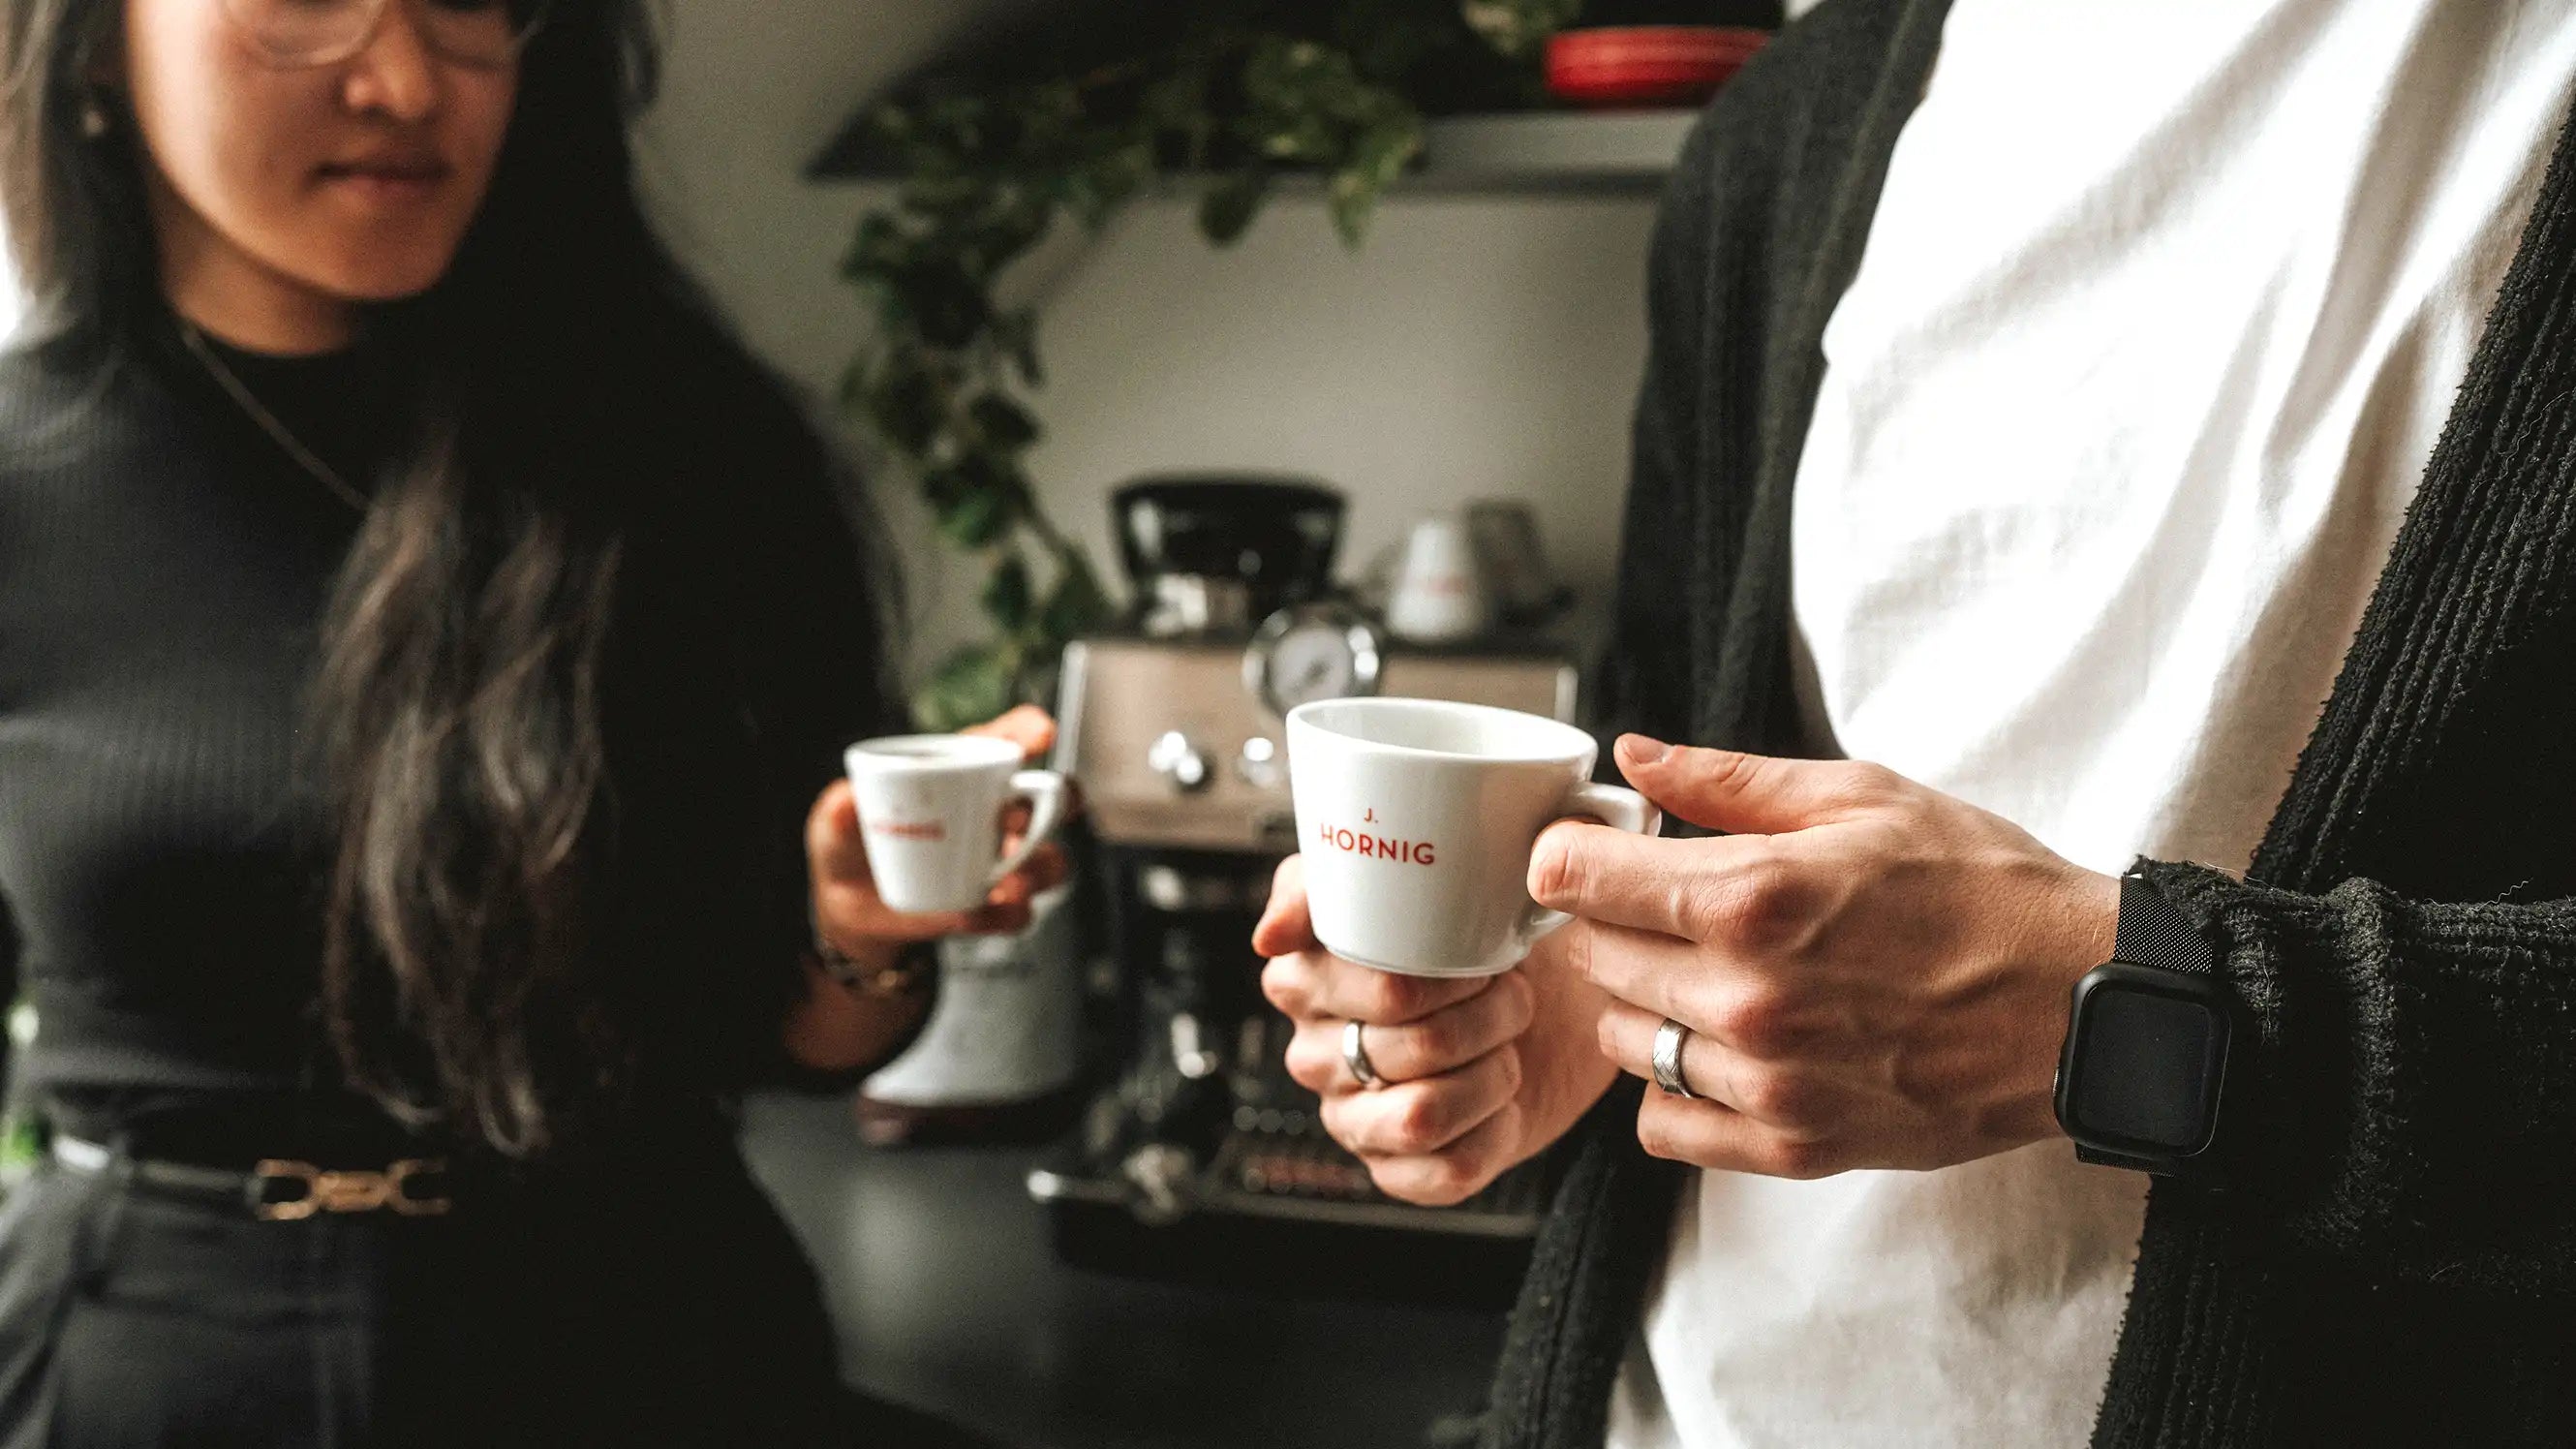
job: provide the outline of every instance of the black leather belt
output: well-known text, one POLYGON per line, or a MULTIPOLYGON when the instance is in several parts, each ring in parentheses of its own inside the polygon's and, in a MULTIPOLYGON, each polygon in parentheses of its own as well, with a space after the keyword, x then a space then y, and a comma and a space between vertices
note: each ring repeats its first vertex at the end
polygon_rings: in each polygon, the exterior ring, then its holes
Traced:
POLYGON ((312 1217, 316 1212, 339 1214, 387 1212, 406 1217, 435 1216, 450 1212, 449 1172, 444 1158, 405 1158, 371 1169, 326 1168, 290 1159, 262 1158, 247 1172, 166 1160, 125 1157, 106 1145, 57 1133, 50 1148, 55 1161, 68 1170, 88 1174, 121 1172, 140 1185, 239 1204, 260 1220, 289 1221, 312 1217))

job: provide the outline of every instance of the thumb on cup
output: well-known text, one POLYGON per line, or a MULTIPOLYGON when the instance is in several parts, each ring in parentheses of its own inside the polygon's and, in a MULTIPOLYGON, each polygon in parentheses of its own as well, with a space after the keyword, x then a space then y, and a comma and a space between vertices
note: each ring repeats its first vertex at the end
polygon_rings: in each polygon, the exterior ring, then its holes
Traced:
POLYGON ((824 788, 809 811, 806 832, 807 853, 815 874, 826 879, 857 882, 872 879, 851 783, 845 778, 837 779, 824 788))
POLYGON ((1318 944, 1313 932, 1304 881, 1302 856, 1291 856, 1282 861, 1274 877, 1272 890, 1263 914, 1253 931, 1252 946, 1257 955, 1268 959, 1310 949, 1318 944))
POLYGON ((1839 817, 1846 802, 1849 762, 1797 760, 1712 748, 1670 745, 1643 735, 1629 734, 1618 739, 1613 754, 1622 774, 1645 797, 1668 812, 1697 826, 1728 833, 1783 834, 1839 817))

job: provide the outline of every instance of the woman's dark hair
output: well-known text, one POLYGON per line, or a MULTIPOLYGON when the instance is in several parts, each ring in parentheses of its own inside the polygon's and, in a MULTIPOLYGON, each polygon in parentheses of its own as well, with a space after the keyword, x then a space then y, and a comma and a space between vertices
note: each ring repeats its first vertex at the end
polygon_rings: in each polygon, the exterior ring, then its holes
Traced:
MULTIPOLYGON (((310 707, 330 831, 320 1011, 349 1081, 394 1110, 519 1157, 567 1145, 671 1078, 723 1077, 769 1046, 799 983, 791 963, 802 932, 801 805, 828 774, 831 744, 882 710, 876 571, 852 565, 848 521, 861 505, 812 423, 718 318, 652 233, 635 190, 627 125, 653 90, 657 57, 647 18, 628 0, 559 0, 522 55, 517 106, 489 194, 450 271, 423 296, 371 310, 367 334, 410 378, 403 438, 334 589, 310 707), (812 640, 782 637, 799 615, 816 620, 812 640)), ((96 79, 119 47, 119 0, 0 0, 6 91, 0 102, 0 202, 40 343, 105 378, 168 329, 130 113, 96 79)))

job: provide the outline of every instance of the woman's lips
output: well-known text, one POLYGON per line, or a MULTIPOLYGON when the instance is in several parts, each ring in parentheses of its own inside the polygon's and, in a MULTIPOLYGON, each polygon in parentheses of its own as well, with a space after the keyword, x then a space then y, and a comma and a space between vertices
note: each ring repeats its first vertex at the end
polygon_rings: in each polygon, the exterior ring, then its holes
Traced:
POLYGON ((434 193, 448 180, 450 169, 437 162, 368 162, 326 165, 319 172, 320 180, 333 188, 372 201, 388 203, 420 202, 434 193))

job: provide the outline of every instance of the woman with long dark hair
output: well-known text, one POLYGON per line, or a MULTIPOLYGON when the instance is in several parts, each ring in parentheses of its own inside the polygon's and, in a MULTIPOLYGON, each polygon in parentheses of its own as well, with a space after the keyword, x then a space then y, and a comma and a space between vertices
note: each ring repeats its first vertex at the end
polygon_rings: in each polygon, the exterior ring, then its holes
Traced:
MULTIPOLYGON (((0 1217, 0 1444, 818 1443, 855 1435, 810 1270, 735 1151, 728 1094, 763 1079, 854 1073, 892 1054, 927 1009, 921 943, 948 932, 1011 929, 1062 864, 1047 854, 969 914, 898 917, 870 889, 837 747, 889 724, 879 593, 823 436, 719 322, 655 239, 633 192, 626 126, 653 81, 651 38, 623 0, 1 0, 0 201, 32 322, 0 367, 0 957, 41 1023, 19 1073, 53 1129, 51 1159, 0 1217)), ((993 728, 1041 750, 1052 726, 1026 711, 993 728)))

